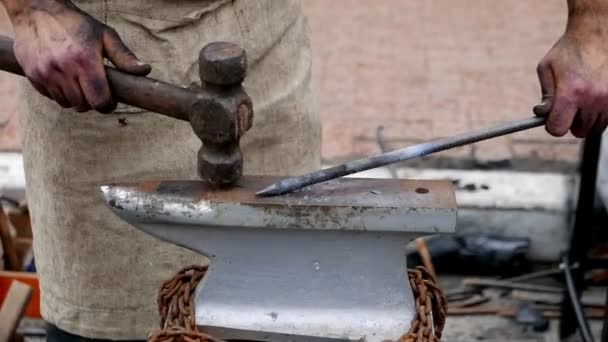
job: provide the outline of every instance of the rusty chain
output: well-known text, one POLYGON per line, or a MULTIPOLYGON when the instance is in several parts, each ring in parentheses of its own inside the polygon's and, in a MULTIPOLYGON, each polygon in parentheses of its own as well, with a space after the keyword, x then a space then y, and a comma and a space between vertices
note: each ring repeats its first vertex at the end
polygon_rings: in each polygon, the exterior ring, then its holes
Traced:
POLYGON ((174 278, 164 283, 161 287, 157 301, 160 320, 160 329, 149 336, 148 341, 151 342, 220 342, 222 341, 201 332, 196 326, 193 302, 194 294, 194 290, 207 271, 208 266, 191 266, 181 270, 174 278))
POLYGON ((437 342, 441 340, 442 332, 445 324, 447 313, 447 301, 442 291, 437 284, 436 278, 425 268, 420 266, 415 269, 408 271, 410 284, 415 298, 416 313, 416 317, 413 321, 409 331, 398 340, 398 342, 437 342))
MULTIPOLYGON (((193 302, 194 290, 207 271, 207 266, 190 266, 182 270, 172 279, 164 283, 161 287, 158 298, 158 307, 160 318, 160 329, 150 335, 147 342, 224 342, 200 331, 196 326, 193 302)), ((409 331, 396 342, 436 342, 440 341, 447 313, 447 302, 434 276, 423 267, 417 267, 416 269, 408 270, 409 280, 416 302, 416 317, 413 321, 409 331)))

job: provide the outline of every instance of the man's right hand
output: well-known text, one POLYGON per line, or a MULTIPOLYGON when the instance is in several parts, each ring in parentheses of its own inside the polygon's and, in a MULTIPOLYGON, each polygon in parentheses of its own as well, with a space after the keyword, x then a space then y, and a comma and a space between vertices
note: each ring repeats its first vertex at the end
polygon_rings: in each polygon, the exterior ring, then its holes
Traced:
POLYGON ((147 75, 151 70, 150 66, 139 61, 135 55, 126 47, 115 30, 96 20, 76 7, 72 2, 64 0, 2 0, 12 21, 15 37, 15 55, 26 75, 36 89, 42 94, 53 99, 64 108, 73 108, 80 112, 92 109, 105 113, 113 111, 117 105, 112 97, 103 63, 104 57, 109 59, 116 68, 122 71, 138 75, 147 75))

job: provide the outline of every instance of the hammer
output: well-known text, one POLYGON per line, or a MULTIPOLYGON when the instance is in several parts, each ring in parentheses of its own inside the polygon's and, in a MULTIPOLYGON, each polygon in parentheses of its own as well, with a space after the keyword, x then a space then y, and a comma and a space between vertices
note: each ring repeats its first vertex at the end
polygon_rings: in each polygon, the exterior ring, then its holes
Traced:
MULTIPOLYGON (((119 102, 146 110, 189 122, 202 143, 198 156, 198 174, 206 182, 215 185, 229 185, 234 183, 242 176, 243 159, 239 144, 240 138, 251 128, 253 119, 253 105, 251 99, 241 86, 247 72, 247 62, 245 50, 234 44, 225 42, 212 42, 201 50, 199 57, 200 76, 202 88, 194 90, 184 88, 146 77, 136 76, 121 72, 114 68, 106 66, 107 77, 114 97, 119 102)), ((24 77, 24 73, 14 54, 12 38, 0 36, 0 69, 24 77)))

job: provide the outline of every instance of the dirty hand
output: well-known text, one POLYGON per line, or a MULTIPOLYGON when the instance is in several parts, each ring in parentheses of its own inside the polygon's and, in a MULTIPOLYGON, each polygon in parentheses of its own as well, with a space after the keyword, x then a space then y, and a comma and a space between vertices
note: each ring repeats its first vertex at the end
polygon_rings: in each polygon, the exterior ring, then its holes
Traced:
POLYGON ((542 60, 537 69, 543 96, 542 103, 534 108, 536 115, 547 116, 546 130, 553 136, 563 136, 570 130, 575 137, 583 138, 592 133, 601 133, 608 124, 608 3, 604 0, 570 0, 568 25, 565 33, 542 60))
POLYGON ((12 21, 15 35, 15 54, 26 75, 36 89, 42 94, 53 99, 64 108, 73 108, 80 112, 92 109, 105 113, 113 111, 116 105, 110 90, 103 63, 104 57, 108 58, 117 69, 137 75, 147 75, 150 71, 150 66, 139 61, 133 53, 128 49, 114 30, 96 20, 79 9, 72 3, 66 0, 2 0, 12 21))

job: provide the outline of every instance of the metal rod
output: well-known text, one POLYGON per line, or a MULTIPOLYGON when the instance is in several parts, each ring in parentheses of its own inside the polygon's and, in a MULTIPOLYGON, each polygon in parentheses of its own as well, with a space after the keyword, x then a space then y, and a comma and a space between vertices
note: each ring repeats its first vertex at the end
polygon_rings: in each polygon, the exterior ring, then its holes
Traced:
POLYGON ((561 275, 562 273, 561 269, 557 268, 553 268, 551 269, 543 270, 522 275, 514 277, 502 279, 503 280, 514 282, 519 282, 526 281, 534 279, 541 278, 558 275, 561 275))
POLYGON ((571 272, 569 257, 567 255, 563 257, 563 261, 562 265, 565 278, 567 292, 570 303, 575 314, 576 319, 580 330, 581 338, 586 342, 593 342, 594 339, 590 331, 590 329, 582 307, 576 286, 575 287, 573 276, 571 272))
POLYGON ((564 339, 569 337, 577 331, 577 319, 575 309, 571 303, 574 299, 578 300, 585 287, 584 273, 589 269, 588 256, 593 244, 591 229, 595 221, 594 208, 596 192, 598 169, 601 147, 602 133, 589 135, 585 140, 579 172, 580 182, 572 230, 570 236, 570 241, 567 253, 569 264, 575 264, 579 265, 578 269, 569 269, 576 293, 566 292, 562 306, 562 318, 560 322, 560 337, 564 339))
POLYGON ((538 292, 553 293, 561 294, 564 291, 561 287, 542 285, 523 283, 514 282, 503 280, 486 279, 476 278, 465 278, 461 283, 466 286, 483 287, 504 288, 538 292))
POLYGON ((0 36, 0 68, 5 71, 15 74, 15 75, 24 76, 24 73, 21 67, 17 61, 14 54, 13 47, 13 40, 9 38, 4 36, 0 36))
POLYGON ((406 160, 425 156, 430 154, 508 134, 525 130, 544 125, 547 119, 543 117, 534 117, 503 124, 493 127, 472 132, 465 133, 451 137, 443 138, 434 140, 402 149, 366 158, 348 162, 337 166, 300 176, 285 179, 269 186, 255 194, 259 196, 274 196, 284 194, 311 185, 327 181, 348 175, 375 168, 392 164, 406 160))
MULTIPOLYGON (((608 309, 605 309, 603 320, 603 325, 601 335, 601 339, 599 339, 603 342, 607 342, 608 340, 608 309)), ((607 292, 606 297, 605 308, 608 308, 608 294, 607 292)))

